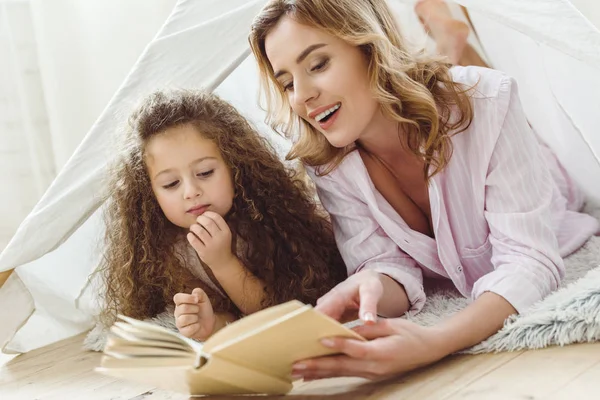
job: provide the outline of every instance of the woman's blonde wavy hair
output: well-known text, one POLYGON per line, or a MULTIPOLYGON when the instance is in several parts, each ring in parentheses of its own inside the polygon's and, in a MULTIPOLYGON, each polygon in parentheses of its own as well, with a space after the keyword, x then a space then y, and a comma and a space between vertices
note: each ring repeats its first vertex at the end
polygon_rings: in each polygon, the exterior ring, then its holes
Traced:
POLYGON ((287 157, 291 159, 299 158, 304 164, 317 167, 326 166, 318 173, 325 175, 335 168, 355 146, 351 145, 346 148, 337 148, 331 145, 324 136, 300 117, 294 114, 281 86, 276 79, 265 50, 265 38, 283 17, 287 16, 302 24, 320 29, 361 49, 368 62, 368 73, 373 93, 380 103, 384 115, 398 122, 407 136, 407 143, 411 152, 424 161, 426 166, 424 173, 426 180, 441 171, 448 163, 452 153, 451 135, 467 130, 474 115, 467 88, 453 81, 449 70, 451 65, 435 58, 425 56, 421 53, 412 54, 407 50, 392 14, 384 0, 271 0, 254 19, 249 37, 250 46, 258 62, 262 87, 261 96, 267 111, 267 123, 280 133, 299 132, 299 136, 287 157))

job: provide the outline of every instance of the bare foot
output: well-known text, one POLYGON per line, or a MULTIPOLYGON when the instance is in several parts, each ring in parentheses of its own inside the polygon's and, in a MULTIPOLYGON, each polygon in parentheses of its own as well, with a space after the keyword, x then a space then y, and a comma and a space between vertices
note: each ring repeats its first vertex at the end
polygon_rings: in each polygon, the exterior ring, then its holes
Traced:
POLYGON ((461 21, 454 19, 445 1, 441 0, 419 0, 415 5, 415 11, 427 33, 433 38, 437 45, 438 52, 442 55, 447 56, 452 64, 458 64, 467 43, 467 38, 469 34, 469 28, 467 24, 461 21))

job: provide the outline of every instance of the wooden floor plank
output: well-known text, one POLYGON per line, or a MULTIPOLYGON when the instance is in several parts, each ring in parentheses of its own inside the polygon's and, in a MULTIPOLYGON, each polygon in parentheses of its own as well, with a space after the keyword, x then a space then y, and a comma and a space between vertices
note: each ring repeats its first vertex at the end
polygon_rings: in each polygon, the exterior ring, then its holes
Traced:
MULTIPOLYGON (((597 399, 600 392, 600 343, 532 351, 471 356, 464 355, 451 357, 435 365, 386 382, 371 382, 356 378, 343 378, 297 383, 289 396, 265 396, 260 399, 314 400, 318 399, 339 400, 365 399, 372 400, 440 400, 475 399, 479 400, 544 399, 548 400, 597 399)), ((100 361, 101 353, 83 351, 80 346, 85 336, 81 335, 17 357, 0 366, 0 399, 5 400, 57 400, 76 398, 91 400, 188 400, 189 396, 161 390, 99 374, 93 371, 100 361)), ((218 400, 239 400, 240 396, 221 396, 218 400)))
POLYGON ((10 270, 6 271, 0 272, 0 289, 6 281, 10 276, 11 275, 13 270, 10 270))
POLYGON ((64 364, 71 365, 73 358, 80 358, 88 353, 82 350, 83 335, 79 335, 30 352, 25 354, 20 355, 7 362, 0 370, 0 388, 4 387, 5 384, 17 381, 30 379, 41 372, 52 368, 59 364, 64 364))
POLYGON ((343 379, 333 379, 310 382, 294 390, 292 394, 307 396, 317 396, 331 398, 347 396, 352 396, 363 399, 375 400, 416 399, 414 400, 439 399, 449 393, 457 391, 507 363, 522 354, 519 352, 494 355, 490 354, 476 355, 478 356, 464 355, 451 357, 434 365, 401 377, 379 383, 365 384, 364 380, 347 378, 343 379))
MULTIPOLYGON (((485 400, 538 399, 551 395, 598 362, 600 358, 600 346, 596 344, 579 344, 566 347, 555 347, 534 351, 527 351, 497 369, 492 373, 486 375, 455 393, 444 398, 444 400, 463 400, 468 399, 485 400)), ((600 389, 600 382, 597 387, 600 389)))
MULTIPOLYGON (((555 393, 550 394, 543 400, 559 400, 588 399, 593 400, 600 398, 600 360, 598 362, 579 375, 574 377, 572 380, 555 393)), ((596 348, 595 351, 600 352, 600 348, 596 348)))

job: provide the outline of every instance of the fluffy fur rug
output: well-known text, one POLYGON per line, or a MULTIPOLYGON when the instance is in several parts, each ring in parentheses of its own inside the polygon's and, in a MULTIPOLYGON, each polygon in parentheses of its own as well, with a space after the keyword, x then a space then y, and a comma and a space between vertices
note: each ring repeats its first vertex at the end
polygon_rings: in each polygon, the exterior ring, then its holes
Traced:
MULTIPOLYGON (((566 275, 561 288, 533 306, 526 312, 509 319, 499 332, 480 344, 464 351, 466 353, 481 353, 543 348, 552 345, 564 345, 582 342, 600 341, 600 237, 592 237, 582 248, 565 259, 566 275)), ((427 293, 428 299, 422 312, 411 318, 414 322, 424 325, 430 325, 466 307, 471 301, 463 297, 454 289, 435 288, 427 293)), ((83 346, 88 350, 101 351, 105 343, 107 330, 98 324, 87 336, 83 346)), ((175 330, 172 311, 167 311, 152 319, 152 322, 175 330)), ((600 216, 600 207, 590 211, 596 217, 600 216)))

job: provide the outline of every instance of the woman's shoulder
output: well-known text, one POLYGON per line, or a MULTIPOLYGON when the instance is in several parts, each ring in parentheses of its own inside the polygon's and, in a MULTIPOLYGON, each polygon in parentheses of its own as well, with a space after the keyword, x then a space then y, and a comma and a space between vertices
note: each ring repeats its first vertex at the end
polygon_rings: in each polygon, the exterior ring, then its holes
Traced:
POLYGON ((469 93, 473 107, 473 119, 465 131, 457 135, 452 135, 453 151, 458 158, 479 160, 485 163, 489 160, 498 138, 501 133, 505 118, 509 109, 512 96, 518 93, 513 79, 503 72, 486 68, 470 66, 468 67, 452 67, 451 70, 454 81, 474 88, 469 93))
POLYGON ((504 93, 509 92, 512 82, 511 77, 500 71, 488 68, 473 66, 453 66, 450 70, 454 82, 460 83, 468 88, 473 88, 469 93, 472 98, 477 99, 490 99, 502 97, 504 93))

